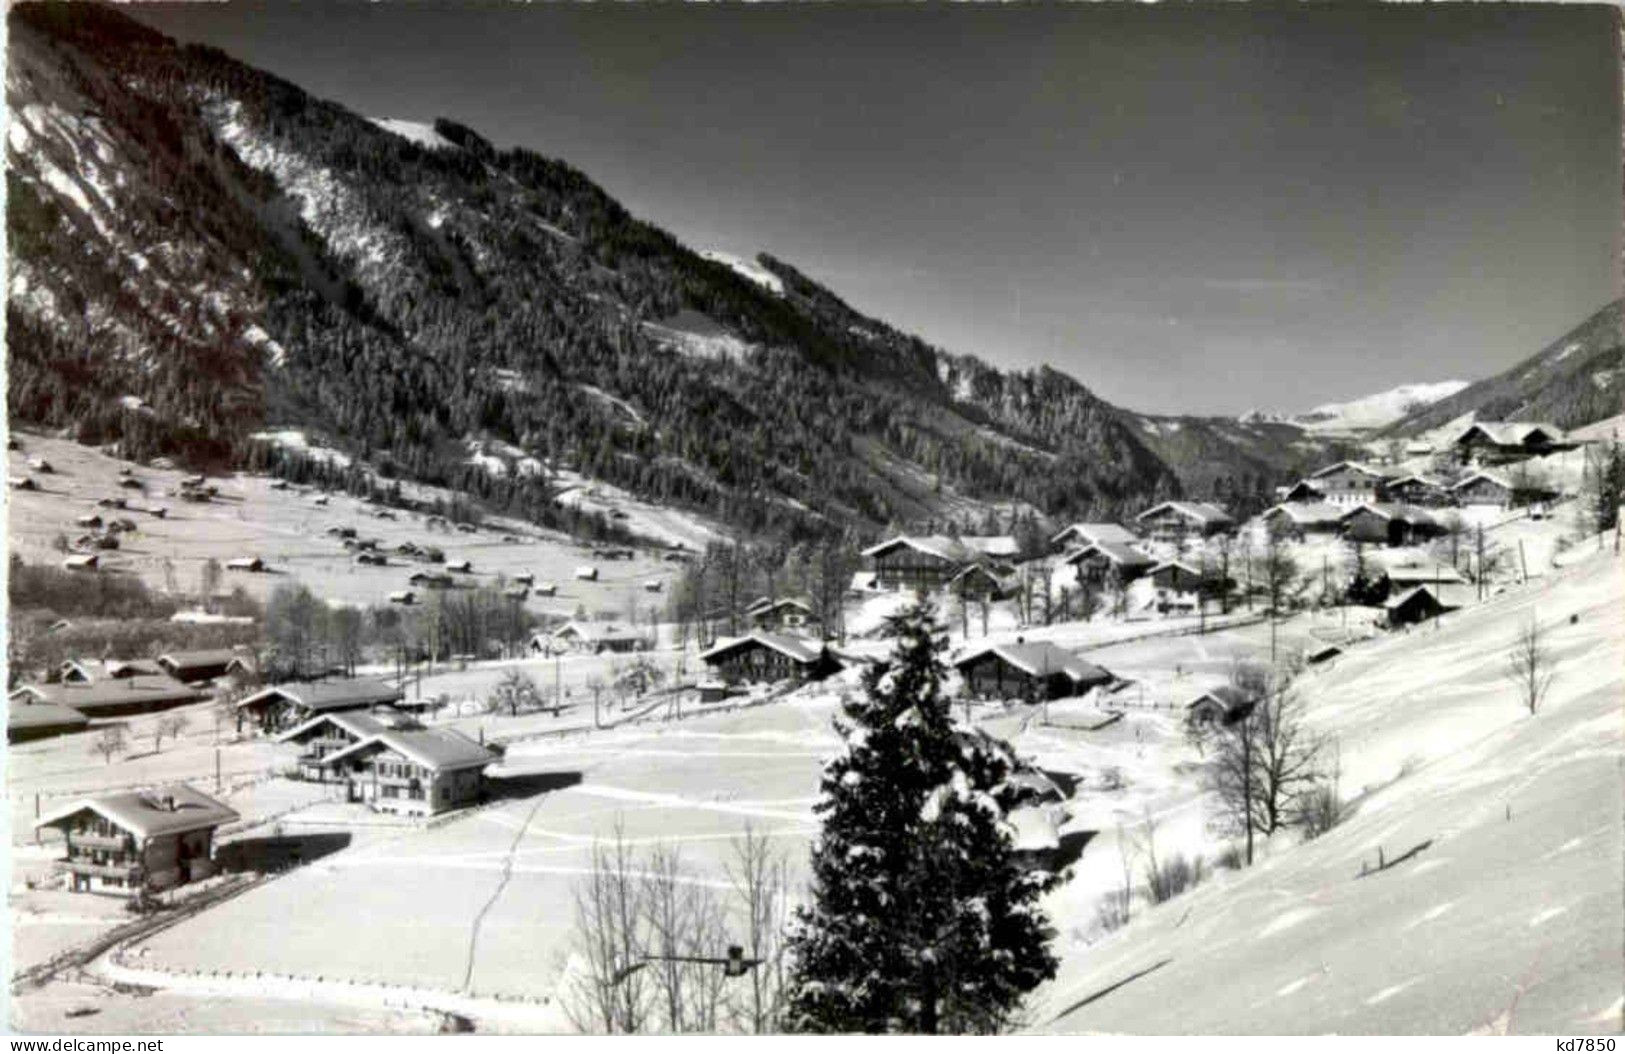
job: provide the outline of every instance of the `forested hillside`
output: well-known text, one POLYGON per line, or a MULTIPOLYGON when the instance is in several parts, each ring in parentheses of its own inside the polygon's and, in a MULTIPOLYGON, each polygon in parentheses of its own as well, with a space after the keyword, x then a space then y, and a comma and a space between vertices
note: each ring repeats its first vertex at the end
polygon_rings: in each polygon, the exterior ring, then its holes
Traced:
POLYGON ((1261 433, 1184 446, 1054 370, 1012 374, 940 350, 864 315, 786 263, 763 256, 772 286, 690 251, 666 232, 637 220, 577 169, 524 149, 499 149, 462 124, 442 119, 424 136, 401 135, 210 48, 178 45, 117 12, 91 5, 22 4, 11 9, 8 166, 10 411, 16 420, 65 430, 87 443, 119 443, 125 455, 311 472, 297 442, 272 452, 255 433, 299 434, 394 475, 455 487, 491 504, 554 524, 564 514, 552 500, 563 473, 603 480, 649 500, 706 513, 745 531, 795 535, 1039 512, 1058 518, 1117 515, 1180 491, 1211 497, 1219 481, 1248 494, 1289 475, 1300 453, 1261 433))

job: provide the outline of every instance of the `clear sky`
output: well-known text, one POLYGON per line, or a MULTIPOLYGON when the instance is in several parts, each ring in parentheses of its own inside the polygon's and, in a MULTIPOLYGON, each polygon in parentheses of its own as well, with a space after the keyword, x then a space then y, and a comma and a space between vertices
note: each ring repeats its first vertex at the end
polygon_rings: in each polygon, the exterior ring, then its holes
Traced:
POLYGON ((1256 407, 1292 411, 1409 382, 1483 377, 1532 353, 1617 295, 1621 202, 1619 44, 1608 7, 1485 4, 1324 7, 1117 5, 383 5, 193 5, 130 11, 168 34, 212 44, 371 117, 460 119, 500 145, 524 145, 579 166, 636 213, 669 229, 691 247, 777 255, 832 287, 855 306, 945 347, 1013 367, 1049 362, 1119 404, 1150 411, 1233 413, 1256 407))

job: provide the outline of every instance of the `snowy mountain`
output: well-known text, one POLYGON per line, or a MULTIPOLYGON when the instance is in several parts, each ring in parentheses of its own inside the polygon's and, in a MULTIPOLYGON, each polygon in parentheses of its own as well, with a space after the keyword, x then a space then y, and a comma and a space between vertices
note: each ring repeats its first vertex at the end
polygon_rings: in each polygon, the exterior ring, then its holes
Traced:
POLYGON ((1286 419, 1312 432, 1356 432, 1381 428, 1407 415, 1457 393, 1468 386, 1469 382, 1453 380, 1431 383, 1405 384, 1389 390, 1343 402, 1324 404, 1286 419))
POLYGON ((1411 412, 1390 426, 1395 435, 1415 436, 1470 414, 1478 420, 1538 420, 1569 430, 1620 414, 1625 408, 1625 321, 1621 301, 1615 300, 1529 358, 1492 377, 1475 382, 1425 408, 1411 412))

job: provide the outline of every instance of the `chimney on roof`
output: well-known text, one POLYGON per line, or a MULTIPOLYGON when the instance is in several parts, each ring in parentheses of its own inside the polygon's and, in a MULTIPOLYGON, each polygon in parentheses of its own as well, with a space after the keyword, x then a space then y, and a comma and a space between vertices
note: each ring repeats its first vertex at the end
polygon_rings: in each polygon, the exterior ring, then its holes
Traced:
POLYGON ((166 794, 160 797, 159 804, 164 811, 172 812, 176 811, 176 800, 173 794, 166 794))

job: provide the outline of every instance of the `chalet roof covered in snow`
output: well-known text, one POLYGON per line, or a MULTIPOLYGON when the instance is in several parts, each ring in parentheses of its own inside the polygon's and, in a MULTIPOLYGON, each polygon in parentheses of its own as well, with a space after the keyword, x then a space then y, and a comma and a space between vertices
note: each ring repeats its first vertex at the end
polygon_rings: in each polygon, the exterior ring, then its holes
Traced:
POLYGON ((966 535, 958 538, 958 542, 973 553, 983 556, 1003 558, 1015 558, 1021 550, 1014 536, 1004 535, 982 536, 966 535))
POLYGON ((1416 506, 1393 503, 1376 503, 1364 502, 1342 512, 1340 519, 1347 520, 1362 512, 1368 512, 1384 520, 1397 520, 1401 522, 1431 526, 1442 526, 1437 516, 1428 510, 1416 506))
POLYGON ((1110 672, 1048 641, 1001 644, 990 644, 977 647, 954 662, 955 668, 963 670, 971 664, 989 655, 995 656, 1011 666, 1035 677, 1062 674, 1079 685, 1110 682, 1113 678, 1110 672))
POLYGON ((1187 709, 1194 708, 1210 700, 1222 707, 1227 713, 1232 712, 1245 705, 1249 700, 1247 693, 1231 684, 1224 684, 1203 690, 1186 704, 1187 709))
POLYGON ((747 646, 756 645, 768 648, 781 654, 800 664, 809 664, 817 661, 822 653, 822 647, 818 642, 790 635, 757 631, 744 636, 721 641, 700 655, 701 661, 712 662, 718 661, 731 652, 747 646))
POLYGON ((866 558, 873 558, 903 547, 953 563, 964 562, 971 558, 971 551, 958 540, 941 535, 917 536, 903 535, 882 542, 863 550, 860 555, 866 558))
POLYGON ((1077 563, 1094 556, 1099 556, 1118 566, 1126 567, 1149 566, 1155 563, 1154 559, 1127 544, 1107 541, 1093 543, 1069 552, 1062 560, 1066 563, 1077 563))
POLYGON ((358 708, 399 701, 405 695, 400 689, 383 680, 367 678, 284 684, 267 687, 244 698, 237 703, 237 709, 253 707, 278 699, 285 699, 313 712, 333 711, 358 708))
POLYGON ((1346 510, 1342 507, 1323 502, 1285 502, 1272 507, 1260 515, 1265 520, 1277 517, 1283 517, 1300 526, 1320 526, 1334 524, 1341 520, 1346 510))
POLYGON ((1379 481, 1388 478, 1388 474, 1380 469, 1358 461, 1347 460, 1335 463, 1318 470, 1311 474, 1309 479, 1317 479, 1343 470, 1347 470, 1379 481))
POLYGON ((1193 501, 1171 500, 1160 503, 1136 516, 1136 521, 1143 521, 1170 511, 1187 520, 1204 526, 1225 524, 1233 522, 1231 516, 1223 509, 1211 503, 1193 501))
POLYGON ((498 754, 463 734, 451 729, 437 728, 433 729, 386 729, 325 757, 322 764, 330 764, 387 749, 393 751, 434 772, 452 771, 483 766, 497 760, 498 754))
POLYGON ((1564 432, 1551 424, 1543 422, 1475 422, 1465 427, 1452 442, 1458 444, 1467 440, 1476 432, 1498 445, 1505 446, 1520 446, 1537 437, 1549 442, 1562 442, 1565 438, 1564 432))
POLYGON ((1058 544, 1075 538, 1086 544, 1112 543, 1125 545, 1137 541, 1137 536, 1127 528, 1115 523, 1099 523, 1081 522, 1068 525, 1050 539, 1052 544, 1058 544))
POLYGON ((87 727, 89 719, 77 710, 51 702, 39 701, 28 695, 19 697, 14 694, 8 707, 7 720, 8 732, 14 730, 48 728, 76 729, 87 727))
POLYGON ((1436 583, 1459 584, 1467 581, 1466 577, 1455 568, 1449 565, 1433 563, 1424 565, 1409 565, 1390 567, 1386 572, 1390 582, 1396 585, 1416 583, 1436 583))
POLYGON ((775 599, 763 597, 758 599, 746 608, 745 614, 753 617, 790 608, 794 608, 808 615, 813 615, 813 609, 811 604, 807 599, 799 597, 780 597, 775 599))
POLYGON ((28 684, 19 686, 10 694, 14 701, 21 693, 41 701, 70 707, 94 718, 99 712, 131 707, 200 701, 208 697, 206 693, 166 675, 154 676, 136 676, 85 683, 28 684))
POLYGON ((184 673, 216 667, 224 667, 236 660, 241 660, 239 653, 229 648, 168 652, 158 657, 158 663, 174 673, 184 673))
POLYGON ((55 826, 86 810, 96 813, 115 825, 141 839, 215 827, 238 820, 240 815, 233 809, 185 784, 173 784, 154 790, 117 792, 86 797, 58 807, 43 815, 35 824, 35 828, 55 826))
POLYGON ((328 727, 340 729, 358 738, 366 738, 394 728, 416 725, 414 721, 404 713, 389 705, 378 705, 366 710, 350 710, 326 713, 322 713, 277 736, 278 742, 301 742, 328 727))
POLYGON ((1450 488, 1454 490, 1462 490, 1482 481, 1486 481, 1509 492, 1514 489, 1512 483, 1498 474, 1486 471, 1477 471, 1459 481, 1450 488))

